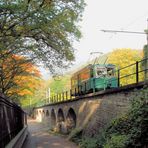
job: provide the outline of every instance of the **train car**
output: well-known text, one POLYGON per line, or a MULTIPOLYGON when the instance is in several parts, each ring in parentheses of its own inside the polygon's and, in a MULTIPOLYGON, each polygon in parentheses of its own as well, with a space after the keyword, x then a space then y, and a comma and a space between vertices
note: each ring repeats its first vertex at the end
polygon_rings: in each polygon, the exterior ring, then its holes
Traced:
POLYGON ((115 77, 115 72, 116 66, 112 64, 95 64, 91 64, 87 66, 75 73, 73 75, 71 79, 71 85, 72 95, 77 95, 86 94, 91 92, 95 92, 101 90, 109 89, 110 88, 114 88, 118 87, 118 80, 116 76, 115 77))

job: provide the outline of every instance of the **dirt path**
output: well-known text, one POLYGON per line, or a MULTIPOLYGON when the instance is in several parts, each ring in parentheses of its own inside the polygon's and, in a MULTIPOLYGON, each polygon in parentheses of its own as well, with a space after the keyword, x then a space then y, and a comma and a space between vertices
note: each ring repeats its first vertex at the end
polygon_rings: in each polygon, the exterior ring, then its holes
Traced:
POLYGON ((47 128, 45 128, 42 124, 35 121, 36 120, 29 119, 28 122, 29 130, 29 134, 23 146, 23 148, 78 148, 78 146, 77 146, 73 143, 69 141, 63 137, 57 136, 50 134, 47 132, 47 128))

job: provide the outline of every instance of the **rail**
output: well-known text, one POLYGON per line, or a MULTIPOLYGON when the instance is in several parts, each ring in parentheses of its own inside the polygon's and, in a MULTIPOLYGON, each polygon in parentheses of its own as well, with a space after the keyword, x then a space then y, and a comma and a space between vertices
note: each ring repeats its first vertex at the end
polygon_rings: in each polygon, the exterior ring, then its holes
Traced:
POLYGON ((4 148, 19 132, 23 129, 26 124, 27 126, 27 118, 26 114, 18 105, 13 102, 10 101, 5 97, 1 94, 0 95, 0 148, 4 148))
MULTIPOLYGON (((115 71, 113 71, 114 74, 117 79, 111 80, 105 81, 104 83, 100 83, 100 85, 102 85, 107 86, 105 85, 109 82, 108 81, 112 82, 113 81, 117 81, 118 85, 118 89, 119 88, 123 86, 127 86, 131 84, 136 84, 140 82, 143 82, 148 79, 148 58, 144 59, 140 60, 142 61, 136 61, 136 62, 129 65, 125 67, 119 69, 115 71)), ((50 97, 50 102, 48 103, 55 103, 70 100, 72 100, 79 96, 80 96, 84 95, 81 92, 81 87, 79 88, 75 88, 75 93, 76 94, 72 95, 72 90, 71 90, 64 92, 56 94, 50 97)), ((86 83, 88 82, 85 83, 85 89, 87 85, 90 85, 86 83)), ((94 89, 93 93, 95 93, 97 91, 94 89)), ((106 89, 108 88, 103 87, 106 89)), ((115 89, 117 88, 112 88, 115 89)))

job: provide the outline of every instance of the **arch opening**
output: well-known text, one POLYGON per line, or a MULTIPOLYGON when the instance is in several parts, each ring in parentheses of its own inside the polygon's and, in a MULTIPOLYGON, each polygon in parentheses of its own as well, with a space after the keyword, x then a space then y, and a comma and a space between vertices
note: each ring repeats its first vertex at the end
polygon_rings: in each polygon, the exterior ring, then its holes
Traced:
POLYGON ((47 109, 46 113, 46 117, 50 116, 49 115, 49 111, 47 109))
POLYGON ((43 109, 42 114, 43 119, 45 116, 45 111, 43 109))
POLYGON ((76 116, 75 112, 71 107, 68 112, 66 120, 67 128, 68 132, 69 132, 76 127, 76 116))
POLYGON ((51 112, 51 125, 53 128, 56 124, 56 117, 54 109, 52 109, 51 112))
POLYGON ((64 123, 65 121, 63 110, 61 108, 58 110, 57 119, 57 126, 56 124, 57 128, 57 130, 56 128, 57 132, 59 132, 64 133, 65 131, 64 123))
POLYGON ((58 111, 58 120, 57 118, 58 122, 60 122, 65 121, 64 116, 63 110, 60 108, 58 111))

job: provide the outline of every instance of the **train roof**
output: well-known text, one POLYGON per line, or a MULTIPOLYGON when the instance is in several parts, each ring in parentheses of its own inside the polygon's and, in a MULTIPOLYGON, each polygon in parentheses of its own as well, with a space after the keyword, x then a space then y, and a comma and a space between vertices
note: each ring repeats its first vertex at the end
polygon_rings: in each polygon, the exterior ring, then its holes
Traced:
POLYGON ((80 69, 76 72, 71 75, 74 76, 78 74, 79 73, 84 70, 92 67, 92 64, 90 64, 80 69))

